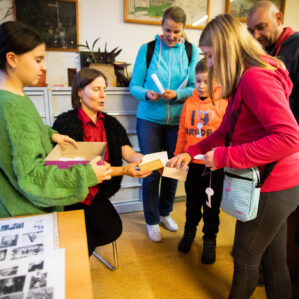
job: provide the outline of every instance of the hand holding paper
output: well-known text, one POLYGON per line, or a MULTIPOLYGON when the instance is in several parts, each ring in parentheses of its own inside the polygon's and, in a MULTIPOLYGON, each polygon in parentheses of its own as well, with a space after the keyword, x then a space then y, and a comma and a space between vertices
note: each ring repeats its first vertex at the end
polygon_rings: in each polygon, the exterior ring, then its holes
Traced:
POLYGON ((152 101, 156 101, 160 99, 161 98, 161 94, 156 92, 152 90, 148 90, 150 91, 147 91, 146 96, 146 98, 152 101))
POLYGON ((163 95, 163 99, 166 100, 172 100, 176 98, 177 97, 177 93, 175 91, 171 90, 165 90, 164 94, 163 95))
POLYGON ((139 166, 140 169, 155 170, 159 170, 160 174, 165 177, 173 178, 174 179, 186 181, 188 169, 185 168, 185 170, 177 169, 169 167, 172 160, 168 160, 168 155, 166 151, 163 152, 159 152, 146 155, 143 156, 143 160, 142 162, 139 166))
POLYGON ((181 153, 174 157, 170 160, 170 167, 176 168, 178 169, 185 170, 190 162, 191 162, 192 158, 191 158, 190 154, 186 153, 181 153))

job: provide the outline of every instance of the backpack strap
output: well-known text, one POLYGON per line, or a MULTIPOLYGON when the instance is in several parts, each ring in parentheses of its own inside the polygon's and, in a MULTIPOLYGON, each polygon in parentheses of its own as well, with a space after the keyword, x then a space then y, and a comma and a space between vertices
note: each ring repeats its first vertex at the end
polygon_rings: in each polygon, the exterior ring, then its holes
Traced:
MULTIPOLYGON (((153 54, 154 54, 155 46, 156 41, 154 40, 147 44, 147 49, 146 60, 147 68, 148 70, 153 54)), ((188 59, 188 65, 190 65, 192 57, 192 54, 193 48, 191 43, 185 40, 185 46, 186 52, 188 59)))
POLYGON ((146 57, 147 69, 148 69, 153 55, 155 48, 155 43, 156 41, 154 40, 150 42, 147 45, 147 53, 146 57))
POLYGON ((193 48, 191 43, 185 40, 185 47, 188 58, 188 65, 190 65, 192 57, 192 54, 193 48))

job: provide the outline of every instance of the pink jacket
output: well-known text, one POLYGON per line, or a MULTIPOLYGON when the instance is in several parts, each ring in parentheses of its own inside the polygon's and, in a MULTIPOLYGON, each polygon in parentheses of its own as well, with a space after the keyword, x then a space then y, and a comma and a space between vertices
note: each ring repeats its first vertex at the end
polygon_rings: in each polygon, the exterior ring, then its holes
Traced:
MULTIPOLYGON (((217 147, 214 154, 215 164, 217 168, 229 167, 232 168, 246 168, 257 166, 262 170, 266 164, 274 161, 278 161, 274 168, 262 187, 261 192, 269 192, 287 189, 295 186, 299 184, 299 128, 295 119, 289 107, 288 98, 292 89, 292 83, 288 76, 287 70, 280 67, 274 71, 270 71, 257 67, 249 67, 241 79, 236 91, 234 98, 230 97, 228 106, 222 122, 219 128, 211 135, 204 140, 188 148, 187 152, 193 157, 197 154, 201 153, 205 153, 213 148, 217 147), (225 148, 225 143, 227 128, 230 127, 232 117, 236 117, 238 115, 237 121, 232 135, 231 146, 225 148), (242 98, 243 101, 241 111, 237 112, 242 98)), ((264 58, 273 65, 278 66, 276 61, 268 58, 264 58)))

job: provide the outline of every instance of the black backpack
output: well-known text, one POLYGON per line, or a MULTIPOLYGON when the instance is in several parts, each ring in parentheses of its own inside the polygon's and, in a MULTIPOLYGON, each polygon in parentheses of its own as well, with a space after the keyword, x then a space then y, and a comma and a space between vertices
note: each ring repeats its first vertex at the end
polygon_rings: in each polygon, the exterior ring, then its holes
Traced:
MULTIPOLYGON (((147 57, 146 55, 147 69, 149 66, 155 49, 155 39, 147 44, 147 57)), ((192 56, 192 49, 193 51, 192 45, 191 43, 185 40, 185 45, 186 53, 188 57, 188 63, 190 64, 192 56)))

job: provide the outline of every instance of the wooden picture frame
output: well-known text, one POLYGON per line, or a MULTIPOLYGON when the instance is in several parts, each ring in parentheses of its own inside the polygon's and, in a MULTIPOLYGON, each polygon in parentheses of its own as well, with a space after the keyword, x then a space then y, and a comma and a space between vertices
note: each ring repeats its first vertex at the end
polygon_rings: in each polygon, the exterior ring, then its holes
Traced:
POLYGON ((179 6, 183 8, 187 16, 186 28, 196 28, 203 29, 208 22, 210 15, 210 0, 186 0, 182 1, 178 0, 124 0, 124 22, 146 24, 161 25, 161 22, 164 10, 171 6, 179 6))
MULTIPOLYGON (((226 0, 226 10, 225 8, 226 13, 230 14, 238 18, 241 22, 246 22, 247 15, 250 9, 256 2, 261 1, 259 0, 236 0, 232 1, 230 0, 226 0)), ((285 6, 286 0, 269 0, 274 3, 282 13, 284 15, 285 6)))
POLYGON ((46 44, 46 49, 56 51, 78 51, 77 45, 78 43, 78 0, 13 0, 14 18, 30 27, 39 32, 46 44))

